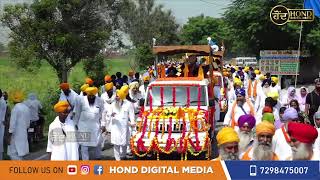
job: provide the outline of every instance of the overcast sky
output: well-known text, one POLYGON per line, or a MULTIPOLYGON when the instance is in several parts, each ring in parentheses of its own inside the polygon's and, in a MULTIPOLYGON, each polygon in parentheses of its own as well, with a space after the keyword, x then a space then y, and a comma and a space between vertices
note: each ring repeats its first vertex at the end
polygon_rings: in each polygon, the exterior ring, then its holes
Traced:
POLYGON ((232 0, 157 0, 155 1, 159 4, 163 4, 166 9, 171 9, 175 16, 179 24, 187 23, 188 17, 198 16, 196 15, 204 14, 205 16, 220 17, 221 17, 221 15, 225 10, 225 9, 231 1, 232 0))

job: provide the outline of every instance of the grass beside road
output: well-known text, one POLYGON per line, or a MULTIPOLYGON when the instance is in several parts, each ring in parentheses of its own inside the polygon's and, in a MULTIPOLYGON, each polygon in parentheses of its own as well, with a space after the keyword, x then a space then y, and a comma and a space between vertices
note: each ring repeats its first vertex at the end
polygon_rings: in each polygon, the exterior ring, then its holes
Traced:
MULTIPOLYGON (((47 133, 48 127, 49 125, 54 119, 55 114, 51 106, 46 98, 47 98, 50 89, 58 89, 59 82, 56 74, 54 70, 48 63, 44 62, 38 71, 39 72, 34 73, 28 72, 22 69, 17 69, 15 65, 9 57, 4 56, 0 56, 0 89, 9 93, 15 90, 21 90, 25 93, 26 97, 28 93, 32 92, 36 93, 43 106, 47 106, 51 111, 46 113, 46 123, 44 132, 47 133)), ((119 71, 126 75, 130 68, 129 63, 129 57, 117 57, 119 58, 105 59, 105 64, 107 68, 108 72, 105 74, 114 74, 119 71)), ((84 82, 86 75, 83 69, 83 63, 78 63, 72 70, 69 75, 69 82, 72 84, 78 82, 84 82)), ((42 145, 44 143, 39 143, 42 145)), ((12 103, 11 106, 12 109, 12 103)))
MULTIPOLYGON (((38 94, 39 99, 43 100, 44 94, 48 92, 45 91, 50 88, 54 88, 58 87, 58 79, 54 70, 48 63, 44 62, 41 67, 37 73, 33 73, 27 72, 21 69, 17 69, 15 65, 10 60, 10 58, 6 57, 0 57, 0 89, 10 92, 14 90, 19 89, 23 90, 26 94, 30 92, 34 92, 38 94)), ((122 72, 127 74, 128 70, 130 69, 128 61, 129 57, 119 57, 121 58, 107 59, 105 60, 105 64, 107 67, 109 74, 114 74, 118 71, 122 72)), ((72 85, 73 82, 84 82, 86 75, 83 69, 83 64, 79 63, 74 67, 70 73, 69 77, 69 81, 72 85)))

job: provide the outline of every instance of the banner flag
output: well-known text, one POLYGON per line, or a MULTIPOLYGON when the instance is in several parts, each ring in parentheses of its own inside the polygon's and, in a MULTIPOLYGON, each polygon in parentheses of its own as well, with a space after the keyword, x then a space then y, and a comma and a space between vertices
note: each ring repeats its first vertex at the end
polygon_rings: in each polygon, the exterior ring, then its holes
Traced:
POLYGON ((304 5, 304 9, 313 9, 314 13, 314 15, 320 18, 320 0, 305 0, 304 5))

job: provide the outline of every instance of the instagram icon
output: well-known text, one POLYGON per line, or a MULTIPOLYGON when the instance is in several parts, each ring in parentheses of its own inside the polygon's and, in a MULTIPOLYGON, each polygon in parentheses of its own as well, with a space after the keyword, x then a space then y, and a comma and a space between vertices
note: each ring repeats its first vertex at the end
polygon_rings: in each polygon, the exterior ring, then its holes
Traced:
POLYGON ((90 166, 88 165, 81 165, 80 171, 81 173, 81 175, 88 175, 90 172, 90 166))

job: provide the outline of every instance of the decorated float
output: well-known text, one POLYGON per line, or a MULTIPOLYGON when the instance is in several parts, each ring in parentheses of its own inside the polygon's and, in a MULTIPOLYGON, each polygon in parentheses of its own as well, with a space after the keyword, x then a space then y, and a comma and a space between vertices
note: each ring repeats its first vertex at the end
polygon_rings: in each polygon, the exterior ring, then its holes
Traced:
MULTIPOLYGON (((210 158, 211 144, 211 139, 214 129, 215 106, 214 85, 214 76, 207 76, 206 79, 201 68, 198 73, 198 77, 189 77, 186 73, 188 65, 185 65, 184 73, 184 77, 165 77, 164 68, 159 62, 157 57, 156 63, 157 67, 157 79, 149 84, 144 102, 144 106, 137 121, 137 131, 131 138, 130 143, 131 149, 135 156, 142 158, 148 155, 155 155, 159 161, 160 154, 168 155, 175 153, 181 155, 181 160, 187 160, 189 156, 198 157, 201 153, 206 155, 201 158, 210 158)), ((208 74, 219 74, 218 70, 214 73, 214 58, 218 58, 221 62, 223 51, 212 52, 210 45, 202 45, 200 46, 158 46, 154 47, 153 52, 157 55, 169 55, 183 53, 196 53, 200 56, 208 56, 209 60, 205 63, 210 66, 208 74)))

